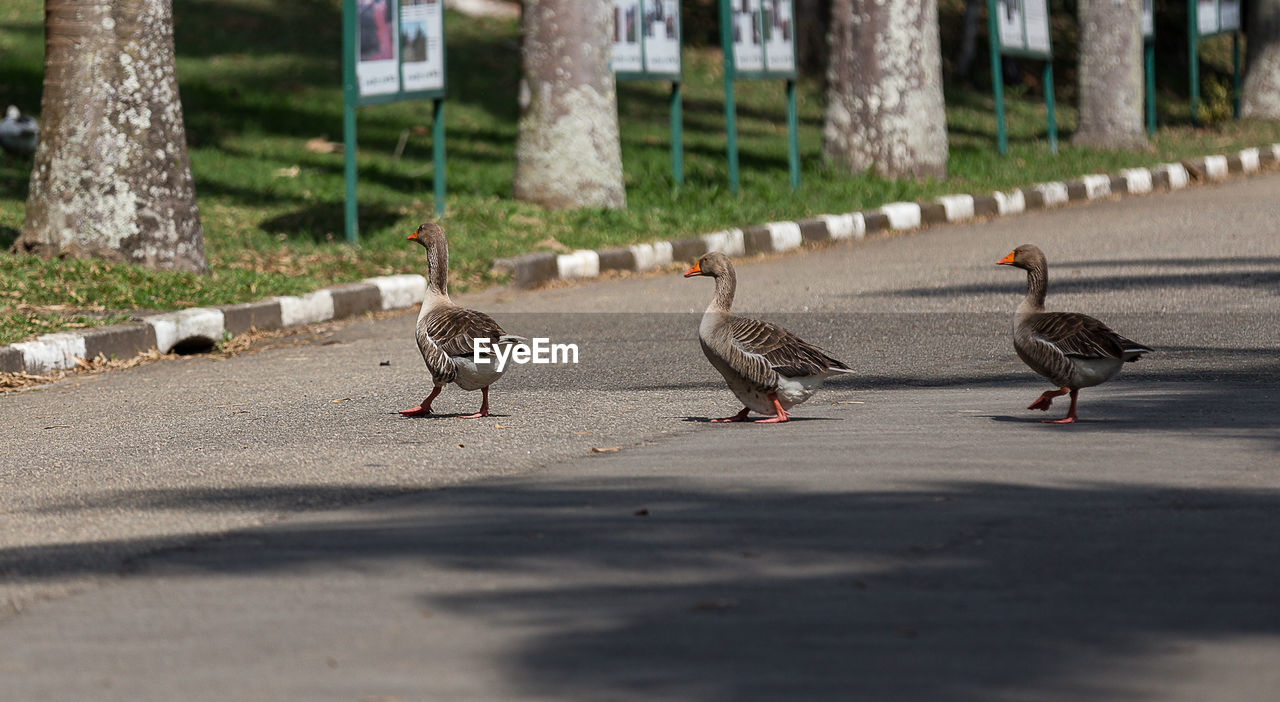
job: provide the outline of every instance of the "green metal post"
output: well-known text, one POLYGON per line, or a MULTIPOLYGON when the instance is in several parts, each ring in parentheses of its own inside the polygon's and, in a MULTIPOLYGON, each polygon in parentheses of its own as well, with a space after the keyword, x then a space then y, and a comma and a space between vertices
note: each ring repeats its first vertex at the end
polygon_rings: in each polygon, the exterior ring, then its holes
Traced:
POLYGON ((1056 155, 1058 151, 1058 140, 1054 94, 1054 88, 1052 60, 1050 59, 1045 62, 1043 80, 1047 113, 1048 140, 1051 153, 1056 155))
POLYGON ((737 143, 736 112, 734 93, 734 59, 732 49, 732 32, 729 0, 720 0, 721 38, 724 60, 724 74, 726 137, 726 143, 729 177, 729 188, 731 193, 735 194, 739 192, 738 154, 737 143))
POLYGON ((1002 155, 1006 155, 1008 151, 1008 144, 1005 121, 1003 94, 1003 82, 998 29, 997 11, 995 0, 988 0, 988 31, 993 87, 993 96, 995 105, 998 152, 1002 155))
POLYGON ((799 152, 798 145, 798 123, 796 97, 796 81, 787 79, 786 84, 787 110, 789 168, 791 189, 799 189, 800 181, 799 152))
POLYGON ((1156 96, 1155 75, 1154 40, 1146 40, 1144 44, 1144 50, 1146 106, 1146 122, 1148 135, 1154 135, 1156 130, 1156 96))
POLYGON ((683 156, 682 133, 682 109, 681 84, 678 80, 672 83, 670 103, 671 143, 672 171, 674 184, 678 187, 683 185, 683 156))
POLYGON ((1233 77, 1233 117, 1238 120, 1240 116, 1241 93, 1242 89, 1241 82, 1240 57, 1240 32, 1233 30, 1232 37, 1232 55, 1233 77))
POLYGON ((347 243, 354 246, 358 244, 357 178, 356 159, 356 103, 358 96, 355 66, 355 47, 356 17, 354 0, 344 0, 343 5, 343 31, 342 42, 343 60, 343 133, 344 155, 344 230, 347 243))
POLYGON ((1198 52, 1198 44, 1199 38, 1198 33, 1197 0, 1188 0, 1188 15, 1189 19, 1188 26, 1189 62, 1188 67, 1190 95, 1190 114, 1193 125, 1199 123, 1200 84, 1198 52))
POLYGON ((433 132, 432 136, 434 200, 436 216, 442 217, 445 212, 446 178, 444 102, 443 98, 435 98, 433 102, 433 132))

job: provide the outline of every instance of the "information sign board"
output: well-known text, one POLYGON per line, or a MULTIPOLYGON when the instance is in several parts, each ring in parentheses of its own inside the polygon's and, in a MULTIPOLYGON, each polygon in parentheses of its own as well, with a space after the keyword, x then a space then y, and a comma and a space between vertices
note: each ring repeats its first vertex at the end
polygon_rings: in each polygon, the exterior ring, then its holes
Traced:
POLYGON ((1040 58, 1048 58, 1051 54, 1051 43, 1048 16, 1047 0, 996 0, 997 21, 1001 51, 1005 53, 1017 54, 1040 58))
POLYGON ((731 50, 726 62, 737 77, 794 78, 796 73, 795 50, 795 20, 793 0, 721 0, 729 5, 730 44, 731 50))
POLYGON ((624 79, 654 79, 679 80, 681 74, 680 39, 680 15, 679 0, 613 0, 614 9, 613 26, 613 71, 624 79))
POLYGON ((1236 31, 1240 30, 1240 0, 1196 0, 1196 16, 1197 32, 1200 37, 1205 37, 1220 33, 1236 31))

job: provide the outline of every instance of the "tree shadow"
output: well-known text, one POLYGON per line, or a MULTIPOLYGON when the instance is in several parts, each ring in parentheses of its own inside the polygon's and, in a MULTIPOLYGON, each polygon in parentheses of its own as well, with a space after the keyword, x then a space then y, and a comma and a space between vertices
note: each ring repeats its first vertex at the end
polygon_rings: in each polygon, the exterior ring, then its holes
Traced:
MULTIPOLYGON (((344 227, 344 202, 327 202, 316 204, 262 221, 258 226, 264 231, 275 234, 283 234, 289 237, 309 239, 316 242, 323 242, 343 237, 344 227)), ((364 231, 376 231, 389 227, 401 219, 401 215, 389 208, 365 203, 358 209, 358 227, 364 231)))
MULTIPOLYGON (((174 571, 184 577, 252 575, 336 569, 430 568, 419 589, 419 606, 480 622, 527 621, 516 643, 493 650, 491 664, 511 690, 565 700, 615 699, 620 695, 704 701, 891 699, 895 700, 1092 699, 1132 696, 1134 684, 1176 684, 1180 676, 1126 678, 1126 669, 1155 660, 1177 667, 1190 651, 1224 641, 1280 635, 1280 610, 1274 607, 1274 584, 1280 577, 1280 492, 1122 484, 1052 487, 980 481, 916 484, 904 490, 800 490, 761 485, 758 476, 728 490, 673 476, 600 482, 631 460, 625 453, 601 457, 594 476, 557 482, 491 483, 453 488, 344 512, 327 520, 259 528, 132 562, 133 578, 174 571)), ((184 489, 117 493, 130 504, 170 509, 236 509, 277 502, 300 504, 374 493, 374 488, 318 485, 292 488, 184 489)), ((66 572, 99 572, 98 543, 0 552, 5 572, 36 579, 66 572)), ((843 470, 842 466, 810 464, 805 470, 843 470)), ((103 507, 90 501, 58 509, 103 507)))

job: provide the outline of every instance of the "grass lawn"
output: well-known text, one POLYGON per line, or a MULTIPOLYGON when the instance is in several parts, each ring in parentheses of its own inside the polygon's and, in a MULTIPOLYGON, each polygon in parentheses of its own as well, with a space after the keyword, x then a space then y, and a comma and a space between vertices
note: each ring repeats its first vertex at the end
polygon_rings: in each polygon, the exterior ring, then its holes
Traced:
MULTIPOLYGON (((166 274, 91 261, 53 261, 0 252, 0 344, 57 329, 118 321, 131 311, 240 302, 383 274, 424 271, 422 252, 404 237, 433 212, 429 104, 403 103, 362 109, 359 114, 360 248, 342 244, 342 155, 307 149, 309 140, 341 141, 339 0, 174 0, 178 70, 191 156, 211 275, 166 274), (393 153, 407 129, 408 143, 399 159, 393 153)), ((1280 123, 1223 123, 1198 130, 1186 125, 1186 108, 1171 96, 1160 105, 1165 125, 1146 150, 1114 153, 1069 146, 1076 113, 1061 102, 1058 117, 1063 145, 1058 157, 1048 155, 1042 104, 1014 87, 1008 99, 1011 152, 1003 159, 995 152, 991 96, 959 87, 947 91, 951 174, 946 182, 903 182, 837 175, 821 165, 822 94, 816 80, 802 80, 799 87, 802 188, 792 193, 788 184, 783 84, 747 81, 737 84, 742 189, 736 197, 726 190, 720 54, 717 48, 685 49, 685 186, 677 191, 671 182, 666 84, 625 82, 618 87, 628 205, 626 211, 551 212, 510 199, 516 130, 519 48, 516 22, 470 19, 450 12, 446 18, 449 76, 446 109, 449 196, 445 226, 450 238, 454 288, 491 284, 493 258, 555 247, 589 248, 695 235, 727 227, 842 212, 957 192, 987 191, 1280 141, 1280 123)), ((44 55, 41 0, 6 0, 0 12, 0 107, 11 102, 34 112, 39 103, 44 55)), ((22 225, 30 164, 14 161, 0 165, 0 247, 8 249, 22 225)), ((1210 59, 1228 66, 1225 37, 1204 42, 1210 59)), ((944 27, 954 27, 963 3, 943 0, 944 27)))

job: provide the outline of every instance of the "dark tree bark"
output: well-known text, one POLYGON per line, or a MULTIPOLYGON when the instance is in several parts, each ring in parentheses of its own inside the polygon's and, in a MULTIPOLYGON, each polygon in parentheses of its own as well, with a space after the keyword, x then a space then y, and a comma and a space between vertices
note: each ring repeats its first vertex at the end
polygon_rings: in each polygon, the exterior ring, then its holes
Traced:
POLYGON ((1271 119, 1280 119, 1280 0, 1248 0, 1246 4, 1248 49, 1246 73, 1243 80, 1241 110, 1244 117, 1271 119))
POLYGON ((945 107, 942 88, 940 45, 936 0, 834 0, 830 35, 831 47, 824 132, 824 156, 837 167, 856 173, 871 169, 883 177, 924 177, 945 178, 948 155, 945 107))
POLYGON ((34 163, 24 225, 14 249, 52 256, 92 256, 164 269, 203 272, 207 270, 175 72, 171 0, 46 0, 46 49, 41 138, 34 163))
POLYGON ((1135 0, 1127 2, 1112 0, 1079 0, 1079 125, 1072 140, 1074 144, 1104 148, 1131 148, 1146 142, 1143 120, 1143 71, 1141 25, 1141 4, 1135 0))
POLYGON ((592 207, 623 208, 625 203, 614 76, 610 68, 613 4, 599 0, 527 0, 523 3, 521 110, 517 135, 514 197, 555 209, 592 207))

